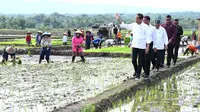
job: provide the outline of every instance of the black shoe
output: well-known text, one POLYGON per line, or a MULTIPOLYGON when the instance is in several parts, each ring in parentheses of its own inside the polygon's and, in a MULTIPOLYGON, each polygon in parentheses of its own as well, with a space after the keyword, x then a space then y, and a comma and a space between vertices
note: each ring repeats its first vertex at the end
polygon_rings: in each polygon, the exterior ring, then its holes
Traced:
POLYGON ((156 72, 159 72, 159 69, 156 69, 156 72))
POLYGON ((170 68, 170 65, 167 65, 167 68, 170 68))
POLYGON ((174 65, 176 65, 176 62, 174 62, 174 65))
POLYGON ((153 65, 152 70, 156 68, 154 67, 153 65))
POLYGON ((145 79, 150 77, 147 75, 143 75, 143 79, 144 77, 145 79))
POLYGON ((47 60, 48 65, 49 64, 49 60, 47 60))
POLYGON ((135 72, 133 75, 134 77, 138 75, 136 74, 135 72))
POLYGON ((159 67, 164 68, 164 65, 162 64, 159 65, 161 66, 159 67))

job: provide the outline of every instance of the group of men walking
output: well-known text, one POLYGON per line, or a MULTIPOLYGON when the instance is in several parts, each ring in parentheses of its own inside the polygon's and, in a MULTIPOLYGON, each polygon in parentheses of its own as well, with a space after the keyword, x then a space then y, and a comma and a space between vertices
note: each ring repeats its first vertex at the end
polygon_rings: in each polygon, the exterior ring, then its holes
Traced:
POLYGON ((125 24, 125 23, 121 21, 120 17, 117 13, 116 15, 116 19, 120 22, 120 27, 132 30, 133 35, 132 44, 131 42, 132 52, 132 63, 134 67, 135 72, 134 75, 138 81, 139 78, 140 80, 140 76, 142 69, 143 69, 145 73, 144 78, 148 78, 150 74, 150 69, 151 61, 153 65, 152 69, 156 68, 158 72, 160 67, 164 67, 165 51, 167 51, 167 67, 169 68, 171 64, 171 60, 173 59, 174 64, 176 64, 178 55, 178 51, 180 43, 181 35, 183 34, 183 30, 181 26, 179 26, 178 21, 179 23, 178 19, 175 19, 172 23, 171 16, 167 14, 165 22, 162 25, 160 20, 156 20, 155 23, 155 27, 150 24, 150 20, 151 20, 149 16, 143 16, 143 14, 138 13, 135 18, 135 22, 131 24, 125 24))

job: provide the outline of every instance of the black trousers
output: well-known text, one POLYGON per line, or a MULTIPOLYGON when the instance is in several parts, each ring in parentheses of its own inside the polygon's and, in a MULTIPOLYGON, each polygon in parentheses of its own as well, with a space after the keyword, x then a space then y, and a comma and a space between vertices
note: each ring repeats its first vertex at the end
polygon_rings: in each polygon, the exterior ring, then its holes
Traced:
POLYGON ((90 44, 92 44, 88 42, 87 44, 86 42, 85 49, 90 49, 90 44))
POLYGON ((171 65, 171 61, 173 58, 173 53, 174 45, 168 45, 167 56, 167 66, 170 66, 171 65))
POLYGON ((148 54, 145 54, 145 64, 143 68, 144 71, 146 76, 149 76, 150 74, 150 68, 152 57, 151 59, 152 55, 153 42, 151 42, 150 45, 149 49, 150 49, 148 54))
POLYGON ((152 59, 153 57, 152 62, 153 66, 157 68, 155 69, 159 69, 160 67, 161 61, 164 60, 165 52, 165 50, 157 50, 157 52, 154 52, 153 50, 153 54, 152 59))
POLYGON ((173 62, 176 63, 178 58, 178 53, 180 45, 180 41, 178 41, 175 45, 173 57, 173 62))
POLYGON ((142 67, 144 67, 145 61, 145 49, 132 48, 132 63, 134 67, 135 73, 136 71, 136 76, 139 77, 140 77, 142 67))

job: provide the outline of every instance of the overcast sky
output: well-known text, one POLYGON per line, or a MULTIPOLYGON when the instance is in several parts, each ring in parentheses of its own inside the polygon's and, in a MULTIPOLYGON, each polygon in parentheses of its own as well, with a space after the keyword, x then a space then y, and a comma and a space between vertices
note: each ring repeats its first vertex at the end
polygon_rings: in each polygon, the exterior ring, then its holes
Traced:
POLYGON ((167 12, 187 11, 191 11, 200 12, 200 8, 198 5, 198 1, 196 0, 188 0, 184 1, 176 0, 169 0, 167 1, 161 0, 113 0, 1 0, 0 13, 9 14, 22 14, 43 13, 48 13, 57 12, 62 14, 69 13, 99 13, 113 13, 117 12, 121 13, 123 12, 132 13, 136 13, 140 12, 143 13, 154 12, 152 13, 160 12, 169 13, 167 12))

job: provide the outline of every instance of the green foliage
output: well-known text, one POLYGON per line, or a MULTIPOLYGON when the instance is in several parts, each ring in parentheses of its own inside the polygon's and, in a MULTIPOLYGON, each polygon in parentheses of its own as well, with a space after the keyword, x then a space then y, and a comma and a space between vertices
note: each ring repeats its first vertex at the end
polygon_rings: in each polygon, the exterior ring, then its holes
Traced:
MULTIPOLYGON (((69 28, 91 27, 95 24, 112 23, 119 24, 115 19, 115 14, 80 14, 82 15, 78 14, 77 15, 73 14, 63 15, 55 12, 49 15, 41 14, 33 15, 29 16, 23 15, 13 16, 1 15, 0 18, 0 29, 19 29, 32 28, 36 28, 42 30, 56 29, 60 28, 64 29, 69 28)), ((173 19, 178 18, 180 21, 180 25, 185 29, 190 29, 197 28, 197 23, 199 22, 195 19, 200 15, 200 13, 196 12, 175 12, 169 14, 172 15, 173 19)), ((152 24, 154 24, 155 19, 159 19, 163 22, 164 22, 166 14, 162 13, 157 13, 155 14, 151 13, 143 14, 145 15, 150 15, 152 24)), ((136 14, 121 14, 122 16, 121 15, 122 20, 126 23, 131 23, 133 22, 133 18, 136 14)))
MULTIPOLYGON (((16 45, 14 46, 21 45, 27 45, 25 41, 25 39, 15 39, 14 41, 12 40, 13 41, 0 42, 0 45, 16 45)), ((52 40, 52 45, 54 46, 58 45, 62 45, 62 40, 60 39, 55 39, 57 40, 52 40)), ((35 45, 37 43, 34 41, 32 41, 32 45, 35 45)))
POLYGON ((111 47, 99 49, 95 49, 85 50, 85 52, 106 52, 119 53, 131 53, 131 49, 126 46, 124 47, 111 47))
POLYGON ((124 41, 126 45, 127 44, 130 42, 130 38, 128 37, 126 37, 124 41))
POLYGON ((93 103, 92 105, 84 106, 84 108, 80 111, 83 112, 95 112, 95 105, 93 103))

